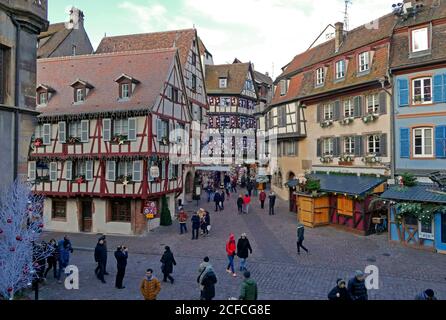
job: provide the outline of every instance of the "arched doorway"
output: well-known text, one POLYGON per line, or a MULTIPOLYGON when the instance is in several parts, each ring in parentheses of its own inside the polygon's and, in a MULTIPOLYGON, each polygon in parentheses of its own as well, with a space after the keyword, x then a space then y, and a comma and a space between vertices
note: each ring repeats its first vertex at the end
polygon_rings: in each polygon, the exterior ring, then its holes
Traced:
POLYGON ((192 201, 193 189, 193 182, 192 173, 190 172, 188 172, 186 176, 185 183, 185 195, 186 201, 192 201))
MULTIPOLYGON (((296 212, 297 214, 297 205, 295 191, 296 193, 296 187, 289 187, 289 204, 290 212, 296 212)), ((289 172, 287 176, 287 182, 288 182, 296 178, 294 172, 289 172)))

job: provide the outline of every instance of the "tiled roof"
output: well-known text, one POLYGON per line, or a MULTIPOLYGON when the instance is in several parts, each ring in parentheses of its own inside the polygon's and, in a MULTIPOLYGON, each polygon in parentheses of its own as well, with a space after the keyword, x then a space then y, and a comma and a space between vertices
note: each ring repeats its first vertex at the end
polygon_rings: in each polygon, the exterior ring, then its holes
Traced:
POLYGON ((255 80, 261 83, 264 83, 272 86, 273 82, 272 78, 267 75, 260 72, 254 70, 254 76, 255 80))
POLYGON ((446 23, 438 24, 434 24, 432 30, 432 45, 431 54, 419 56, 420 57, 409 57, 410 48, 409 47, 409 35, 406 28, 435 20, 446 18, 446 2, 442 1, 424 0, 424 10, 419 13, 415 19, 412 18, 405 21, 400 21, 396 27, 396 32, 392 38, 391 55, 391 68, 405 67, 406 66, 415 65, 433 61, 446 61, 446 23), (438 6, 431 6, 434 4, 438 4, 438 6))
POLYGON ((60 45, 68 36, 72 31, 74 29, 69 29, 65 27, 65 23, 57 23, 55 24, 51 24, 46 32, 41 33, 38 37, 39 41, 39 47, 37 51, 37 58, 48 58, 60 45))
POLYGON ((419 184, 412 187, 406 187, 392 186, 382 194, 380 198, 392 200, 411 201, 419 202, 440 203, 446 203, 446 192, 440 192, 437 187, 433 184, 419 184))
POLYGON ((41 83, 52 87, 55 91, 46 107, 42 107, 37 110, 42 112, 41 116, 63 115, 85 113, 93 113, 118 110, 122 111, 147 109, 153 106, 160 94, 176 55, 176 49, 158 50, 120 53, 87 55, 72 57, 42 59, 38 60, 37 71, 37 83, 41 83), (118 85, 114 80, 123 73, 134 77, 140 81, 132 95, 129 101, 118 101, 118 85), (84 103, 77 105, 73 105, 73 89, 70 85, 79 78, 95 86, 88 94, 84 103))
POLYGON ((345 193, 351 195, 363 195, 367 192, 375 188, 387 180, 385 178, 371 177, 367 176, 341 175, 315 174, 310 175, 311 179, 316 179, 320 181, 321 191, 328 192, 345 193))
POLYGON ((168 49, 169 48, 178 48, 181 62, 183 69, 186 64, 189 51, 192 47, 193 40, 196 40, 196 29, 186 29, 182 30, 177 30, 151 33, 127 35, 110 37, 104 37, 101 41, 95 53, 104 53, 119 52, 141 50, 168 49))
POLYGON ((206 70, 205 81, 207 92, 209 94, 241 94, 244 88, 246 78, 248 73, 251 69, 250 67, 250 63, 234 63, 236 64, 213 65, 206 66, 206 70), (219 88, 219 77, 227 77, 227 88, 219 88))

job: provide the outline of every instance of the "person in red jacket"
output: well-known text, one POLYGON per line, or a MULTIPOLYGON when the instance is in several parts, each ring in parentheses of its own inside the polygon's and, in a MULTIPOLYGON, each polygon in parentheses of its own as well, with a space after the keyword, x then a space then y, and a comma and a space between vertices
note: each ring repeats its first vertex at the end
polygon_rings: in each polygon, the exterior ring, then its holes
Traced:
POLYGON ((262 190, 259 195, 260 205, 261 203, 261 209, 264 209, 264 205, 266 198, 266 194, 264 190, 262 190))
POLYGON ((246 215, 249 211, 249 206, 251 201, 251 197, 247 194, 246 194, 243 200, 244 202, 244 210, 245 208, 244 213, 246 213, 246 215))
POLYGON ((228 241, 226 244, 226 250, 229 262, 227 267, 226 270, 228 273, 232 273, 233 277, 236 277, 236 274, 234 270, 234 258, 236 254, 236 244, 234 234, 231 233, 228 241))

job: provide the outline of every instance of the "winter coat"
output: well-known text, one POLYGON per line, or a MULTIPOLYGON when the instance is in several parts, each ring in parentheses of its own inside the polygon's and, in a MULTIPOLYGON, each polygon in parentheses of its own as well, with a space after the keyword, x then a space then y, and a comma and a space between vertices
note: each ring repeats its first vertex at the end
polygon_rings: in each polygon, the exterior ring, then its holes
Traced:
POLYGON ((105 245, 98 243, 96 246, 94 254, 95 261, 99 263, 105 263, 105 262, 107 258, 107 251, 105 245))
POLYGON ((234 256, 236 251, 236 248, 235 239, 233 235, 231 235, 229 240, 226 245, 226 251, 228 256, 234 256))
POLYGON ((245 205, 250 204, 251 200, 252 199, 248 196, 245 196, 243 199, 243 201, 245 205))
POLYGON ((223 202, 225 201, 225 194, 226 193, 222 192, 220 194, 220 201, 223 202))
POLYGON ((257 286, 256 282, 252 279, 246 279, 242 282, 239 300, 246 300, 250 301, 257 300, 258 294, 257 286))
POLYGON ((127 264, 128 254, 128 252, 120 251, 122 250, 119 250, 115 251, 114 255, 116 259, 117 263, 117 268, 125 268, 127 264))
POLYGON ((274 195, 269 195, 269 205, 270 207, 274 207, 276 199, 276 196, 274 195))
POLYGON ((252 255, 252 248, 251 248, 249 240, 246 238, 245 239, 241 238, 238 240, 237 247, 237 256, 240 258, 244 259, 248 258, 248 250, 252 255))
POLYGON ((145 300, 155 300, 161 289, 161 286, 159 281, 157 278, 153 277, 149 280, 145 277, 142 282, 140 286, 140 290, 145 300))
POLYGON ((298 225, 297 230, 297 240, 299 241, 303 241, 304 239, 304 230, 305 230, 303 225, 298 225))
POLYGON ((368 300, 368 296, 367 291, 365 284, 365 281, 360 281, 355 277, 349 281, 348 286, 348 290, 352 300, 368 300))
POLYGON ((198 215, 193 215, 191 219, 192 224, 192 228, 195 229, 199 229, 200 225, 200 219, 198 215))
POLYGON ((69 264, 70 252, 72 252, 71 244, 68 240, 68 244, 64 246, 64 240, 60 240, 59 243, 59 263, 62 268, 64 268, 68 266, 69 264))
POLYGON ((328 297, 329 300, 338 301, 350 301, 352 300, 347 288, 346 287, 342 288, 341 288, 337 285, 329 292, 328 297), (339 294, 339 297, 336 295, 339 294))
POLYGON ((188 214, 187 216, 186 212, 182 211, 181 210, 178 216, 178 219, 179 223, 186 223, 188 218, 188 214))
POLYGON ((166 250, 163 255, 160 261, 162 264, 162 265, 161 269, 163 273, 169 274, 173 272, 173 266, 176 265, 176 262, 174 258, 173 254, 170 250, 166 250))
POLYGON ((209 215, 208 211, 204 217, 204 219, 206 226, 210 225, 210 214, 209 215))
POLYGON ((219 203, 221 200, 222 202, 221 198, 221 194, 217 192, 216 194, 215 192, 214 198, 214 202, 219 203))
POLYGON ((243 198, 241 197, 240 196, 237 200, 237 205, 238 207, 242 207, 244 202, 243 198))
POLYGON ((430 299, 429 299, 424 291, 420 293, 415 296, 415 300, 438 300, 436 299, 438 298, 434 297, 430 299))
POLYGON ((259 195, 259 200, 261 201, 265 201, 266 199, 266 194, 263 190, 259 195))
POLYGON ((215 273, 212 268, 211 266, 208 266, 204 272, 204 274, 200 283, 202 287, 201 294, 201 298, 205 300, 209 300, 215 297, 215 284, 217 283, 217 279, 215 273))

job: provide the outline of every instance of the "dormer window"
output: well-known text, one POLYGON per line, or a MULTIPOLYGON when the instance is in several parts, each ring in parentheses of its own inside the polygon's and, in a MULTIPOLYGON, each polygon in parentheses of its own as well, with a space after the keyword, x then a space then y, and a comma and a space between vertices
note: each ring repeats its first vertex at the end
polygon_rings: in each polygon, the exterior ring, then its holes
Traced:
POLYGON ((429 48, 429 40, 428 27, 424 27, 422 28, 416 29, 411 31, 411 51, 415 53, 415 52, 419 52, 428 50, 429 48))
POLYGON ((129 75, 123 74, 122 75, 115 79, 114 81, 118 83, 119 89, 119 100, 126 100, 130 99, 136 87, 136 85, 140 83, 139 81, 129 75))
POLYGON ((81 88, 77 88, 79 89, 74 89, 76 90, 75 97, 75 102, 84 102, 85 100, 85 89, 81 88))
POLYGON ((55 90, 48 86, 46 86, 41 84, 37 86, 36 93, 36 102, 38 106, 46 106, 52 95, 55 91, 55 90))
POLYGON ((39 92, 38 103, 40 105, 46 105, 47 103, 47 92, 41 92, 40 94, 39 92))
POLYGON ((340 60, 335 63, 336 80, 341 79, 345 77, 345 60, 340 60))
POLYGON ((370 68, 370 55, 368 51, 360 54, 359 55, 359 72, 364 72, 369 70, 370 68))
POLYGON ((322 86, 324 84, 325 80, 325 71, 323 67, 316 69, 316 86, 322 86))
POLYGON ((219 88, 227 88, 227 78, 219 78, 219 88))
POLYGON ((282 96, 287 94, 288 90, 288 80, 284 79, 285 80, 280 80, 280 95, 282 96))
POLYGON ((90 90, 94 88, 92 85, 85 81, 78 79, 76 81, 71 84, 71 87, 75 88, 74 89, 74 103, 76 104, 83 103, 88 95, 90 90))

